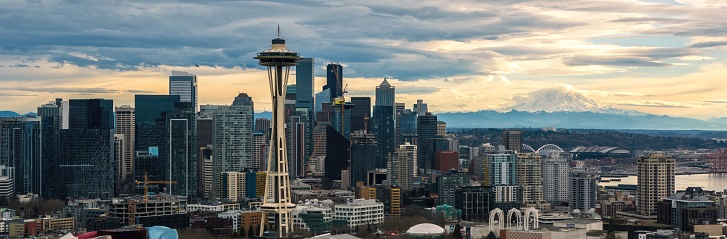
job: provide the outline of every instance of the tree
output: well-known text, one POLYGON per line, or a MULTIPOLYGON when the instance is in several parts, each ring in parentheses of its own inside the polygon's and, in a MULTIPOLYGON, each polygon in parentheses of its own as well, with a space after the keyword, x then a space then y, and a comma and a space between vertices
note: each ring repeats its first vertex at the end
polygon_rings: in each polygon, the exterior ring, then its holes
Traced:
POLYGON ((454 228, 454 230, 452 234, 454 237, 458 238, 462 238, 461 228, 462 230, 461 224, 457 223, 454 228))
POLYGON ((0 206, 8 206, 9 203, 7 198, 6 196, 2 196, 1 198, 0 196, 0 206))
POLYGON ((490 230, 490 234, 489 232, 488 235, 484 238, 487 239, 497 239, 497 237, 492 230, 491 232, 490 230))
POLYGON ((252 238, 256 236, 255 233, 255 225, 253 225, 251 224, 247 232, 247 234, 248 238, 252 238))

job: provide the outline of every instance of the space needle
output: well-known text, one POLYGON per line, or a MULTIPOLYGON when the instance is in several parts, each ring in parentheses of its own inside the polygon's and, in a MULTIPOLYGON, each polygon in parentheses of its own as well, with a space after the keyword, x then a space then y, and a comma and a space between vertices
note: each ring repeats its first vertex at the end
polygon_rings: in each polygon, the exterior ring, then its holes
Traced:
POLYGON ((291 194, 288 167, 288 161, 285 134, 285 121, 284 108, 287 84, 291 65, 295 66, 301 57, 296 52, 286 49, 285 41, 282 37, 278 25, 277 37, 273 39, 271 49, 260 52, 253 58, 259 60, 259 64, 267 67, 272 103, 272 130, 266 170, 267 179, 265 185, 265 191, 261 208, 263 214, 261 221, 260 236, 264 236, 264 224, 268 221, 267 216, 274 213, 279 238, 288 238, 292 231, 291 210, 297 206, 291 202, 291 194))

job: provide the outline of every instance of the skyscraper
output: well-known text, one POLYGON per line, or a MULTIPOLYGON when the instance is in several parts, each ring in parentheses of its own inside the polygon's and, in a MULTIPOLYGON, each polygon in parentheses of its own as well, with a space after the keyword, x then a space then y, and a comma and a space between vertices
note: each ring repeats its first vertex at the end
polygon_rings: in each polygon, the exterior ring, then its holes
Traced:
POLYGON ((518 130, 506 130, 502 132, 503 146, 504 144, 506 150, 512 150, 518 152, 522 151, 521 150, 522 144, 522 131, 518 130))
POLYGON ((542 164, 544 199, 550 203, 556 205, 568 202, 569 197, 567 190, 563 190, 563 188, 568 188, 568 174, 569 176, 567 161, 565 158, 561 158, 556 156, 556 157, 545 157, 542 164))
POLYGON ((418 140, 417 133, 418 133, 417 128, 417 121, 418 115, 414 112, 409 109, 406 109, 400 113, 398 122, 400 135, 400 144, 404 144, 405 142, 409 142, 413 144, 417 144, 417 138, 418 140))
MULTIPOLYGON (((147 159, 156 158, 160 160, 156 163, 138 163, 139 158, 135 159, 134 179, 140 181, 144 181, 144 175, 148 174, 149 180, 168 180, 168 166, 169 144, 167 140, 168 130, 168 123, 170 116, 175 110, 175 105, 180 99, 180 95, 136 95, 135 98, 135 134, 135 150, 143 152, 147 159)), ((155 185, 150 185, 150 189, 162 188, 155 185)))
POLYGON ((197 166, 199 149, 197 144, 196 125, 196 114, 194 106, 191 102, 174 102, 174 111, 169 114, 169 118, 167 122, 167 129, 165 141, 169 144, 169 154, 167 159, 169 166, 169 174, 166 180, 172 181, 176 181, 176 184, 169 185, 167 192, 173 195, 186 196, 189 202, 195 203, 197 200, 197 166))
POLYGON ((503 152, 501 153, 480 155, 486 158, 487 164, 487 169, 483 170, 488 174, 482 177, 489 178, 489 186, 499 186, 503 185, 512 186, 517 185, 518 181, 517 166, 516 155, 511 152, 503 152))
POLYGON ((358 182, 367 183, 367 172, 376 168, 375 162, 371 159, 375 157, 377 142, 373 134, 370 134, 363 131, 355 131, 351 137, 351 182, 354 186, 358 182))
POLYGON ((297 61, 296 70, 296 83, 297 87, 296 94, 296 108, 306 108, 313 112, 314 101, 313 94, 315 87, 315 72, 314 70, 315 62, 313 58, 302 58, 297 61))
POLYGON ((351 132, 368 130, 372 129, 371 125, 368 121, 369 118, 371 118, 371 101, 370 97, 351 97, 351 102, 354 106, 351 111, 351 132))
POLYGON ((380 85, 376 87, 376 103, 374 107, 374 115, 372 124, 374 134, 378 143, 376 167, 381 168, 387 167, 386 165, 388 154, 393 152, 397 144, 395 141, 396 137, 396 129, 394 105, 395 95, 395 88, 389 84, 385 78, 380 85))
MULTIPOLYGON (((591 174, 581 173, 570 174, 569 184, 567 194, 568 192, 569 206, 573 209, 578 209, 584 212, 596 207, 596 199, 598 190, 596 182, 596 176, 591 174)), ((563 191, 562 189, 559 191, 563 191)))
POLYGON ((518 177, 518 186, 520 190, 520 197, 523 203, 527 207, 534 207, 538 209, 543 209, 550 208, 550 205, 544 200, 543 193, 543 187, 542 160, 540 155, 536 153, 517 153, 517 160, 516 164, 518 177))
POLYGON ((421 115, 417 118, 417 134, 418 136, 417 141, 418 151, 418 163, 420 168, 425 169, 425 175, 432 167, 432 161, 434 152, 433 148, 432 139, 436 136, 437 132, 437 116, 430 113, 425 113, 427 114, 421 115))
POLYGON ((349 161, 351 156, 350 151, 350 141, 331 126, 327 124, 326 129, 326 138, 325 171, 325 177, 331 180, 341 180, 341 170, 346 170, 349 166, 349 161))
POLYGON ((330 118, 331 126, 348 140, 350 139, 351 127, 351 120, 352 108, 354 108, 353 104, 349 102, 345 102, 339 99, 330 107, 330 118))
POLYGON ((61 131, 58 162, 53 165, 55 167, 53 180, 55 192, 54 196, 58 198, 98 198, 107 199, 114 196, 115 177, 113 104, 113 100, 95 99, 70 99, 69 104, 69 128, 61 131))
POLYGON ((377 86, 375 91, 376 95, 375 94, 376 100, 375 105, 384 106, 394 106, 395 98, 395 87, 390 85, 386 79, 386 77, 379 86, 377 86))
POLYGON ((327 65, 327 85, 323 89, 330 89, 330 100, 331 102, 338 97, 342 96, 342 90, 344 86, 343 83, 343 69, 342 65, 338 64, 331 63, 327 65))
POLYGON ((417 103, 413 105, 413 111, 417 113, 420 116, 424 115, 429 112, 428 109, 427 104, 423 103, 423 100, 421 99, 417 99, 417 103))
POLYGON ((437 124, 437 135, 440 136, 444 137, 447 136, 446 133, 446 122, 442 121, 438 121, 437 124))
POLYGON ((216 183, 222 173, 227 172, 241 172, 249 168, 253 168, 253 162, 252 153, 253 149, 252 140, 254 115, 254 108, 252 98, 245 93, 240 93, 233 101, 232 106, 221 106, 215 113, 213 117, 213 143, 214 147, 213 168, 213 188, 223 184, 216 183))
POLYGON ((58 151, 60 146, 60 134, 63 122, 63 115, 62 108, 63 100, 59 98, 39 107, 38 108, 38 114, 41 118, 42 131, 41 134, 42 140, 41 144, 42 150, 41 168, 42 172, 41 181, 41 189, 40 193, 42 198, 53 198, 54 191, 53 186, 56 185, 52 183, 55 168, 57 168, 58 151))
POLYGON ((407 144, 402 145, 393 153, 389 155, 389 159, 387 163, 387 179, 391 181, 392 186, 397 186, 403 190, 411 190, 413 178, 417 176, 417 154, 416 145, 407 144))
POLYGON ((197 80, 197 76, 186 72, 176 71, 172 71, 172 74, 169 78, 169 95, 180 95, 180 102, 191 102, 193 105, 196 113, 198 103, 197 80))
POLYGON ((638 172, 637 195, 637 210, 638 214, 646 216, 653 216, 657 214, 657 205, 663 198, 667 198, 675 192, 675 169, 676 161, 673 157, 665 155, 661 153, 651 153, 640 157, 637 161, 638 172))
POLYGON ((288 145, 289 151, 288 155, 289 159, 289 172, 292 178, 305 177, 305 167, 307 160, 312 152, 311 144, 310 140, 312 140, 311 130, 309 127, 311 118, 309 114, 310 111, 306 108, 297 108, 295 109, 291 109, 287 117, 286 138, 289 140, 288 145))
POLYGON ((14 182, 14 191, 16 194, 37 193, 41 193, 42 189, 41 181, 42 177, 41 164, 42 157, 41 136, 42 131, 41 118, 33 115, 23 116, 0 117, 0 165, 14 168, 14 175, 11 177, 14 182))
POLYGON ((126 105, 115 108, 116 116, 116 134, 123 135, 124 146, 123 151, 120 155, 122 157, 116 160, 120 163, 120 180, 125 180, 128 178, 133 178, 133 163, 135 148, 134 149, 135 131, 135 110, 132 106, 126 105))

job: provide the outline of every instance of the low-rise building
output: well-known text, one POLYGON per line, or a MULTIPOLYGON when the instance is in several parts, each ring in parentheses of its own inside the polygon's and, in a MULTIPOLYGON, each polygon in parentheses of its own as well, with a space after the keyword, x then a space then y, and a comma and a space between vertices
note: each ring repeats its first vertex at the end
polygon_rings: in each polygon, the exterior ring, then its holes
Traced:
POLYGON ((38 219, 39 227, 41 232, 61 232, 70 231, 75 229, 75 219, 72 217, 67 217, 63 218, 42 218, 38 219))
POLYGON ((228 211, 217 214, 219 218, 230 219, 232 220, 232 227, 234 232, 244 232, 248 230, 251 226, 255 227, 260 225, 262 217, 262 212, 258 210, 251 211, 241 210, 231 210, 233 211, 228 211))
POLYGON ((308 231, 313 235, 317 235, 330 232, 332 223, 333 209, 322 203, 320 203, 314 199, 298 204, 291 214, 292 214, 293 225, 295 229, 308 231))
POLYGON ((6 208, 1 208, 0 211, 0 218, 3 219, 12 219, 16 217, 16 211, 12 209, 6 208))
POLYGON ((113 199, 109 206, 108 220, 125 225, 131 225, 166 226, 172 228, 186 228, 189 224, 189 217, 185 210, 186 206, 186 200, 181 199, 183 197, 155 195, 147 200, 138 197, 128 198, 117 198, 113 199), (135 221, 129 221, 131 217, 135 221))
POLYGON ((236 210, 240 210, 240 204, 236 204, 234 203, 232 204, 215 204, 211 205, 199 204, 188 204, 185 209, 189 212, 222 212, 236 210))
POLYGON ((716 224, 719 215, 719 211, 718 207, 714 205, 714 201, 710 200, 705 197, 700 197, 690 198, 681 193, 670 195, 670 198, 666 198, 657 204, 657 222, 664 224, 670 225, 674 228, 678 228, 683 231, 694 231, 694 225, 699 224, 716 224))
POLYGON ((345 204, 334 205, 334 211, 333 220, 345 221, 348 226, 352 229, 358 226, 378 225, 384 222, 384 204, 373 199, 366 200, 362 199, 355 199, 345 204))

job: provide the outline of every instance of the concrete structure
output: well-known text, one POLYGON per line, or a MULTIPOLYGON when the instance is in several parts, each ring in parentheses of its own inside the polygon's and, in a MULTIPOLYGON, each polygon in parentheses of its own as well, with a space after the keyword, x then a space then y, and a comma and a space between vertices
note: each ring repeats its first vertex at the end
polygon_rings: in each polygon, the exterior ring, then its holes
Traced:
MULTIPOLYGON (((267 67, 272 100, 272 126, 271 139, 272 153, 268 156, 268 160, 266 171, 268 179, 266 180, 265 192, 274 192, 274 198, 269 198, 268 193, 263 193, 263 204, 260 208, 265 212, 264 217, 267 213, 275 214, 277 227, 278 236, 282 238, 288 237, 292 230, 292 221, 290 218, 290 210, 295 208, 295 204, 291 203, 290 196, 289 178, 288 167, 289 167, 285 134, 285 115, 284 108, 286 92, 290 67, 296 65, 296 61, 301 59, 298 54, 290 50, 286 49, 285 40, 281 37, 279 27, 278 29, 278 36, 272 40, 272 44, 271 49, 258 53, 255 59, 260 60, 259 64, 267 67)), ((264 235, 264 228, 261 224, 260 231, 260 236, 264 235)))
POLYGON ((15 190, 14 181, 15 183, 14 174, 14 167, 9 167, 5 165, 0 165, 0 196, 8 197, 16 194, 14 188, 15 190))
POLYGON ((596 197, 598 192, 598 188, 596 182, 597 179, 595 175, 583 173, 576 173, 570 175, 570 180, 567 192, 569 196, 569 206, 573 209, 578 209, 584 212, 596 208, 596 197))
POLYGON ((561 158, 556 156, 555 158, 551 157, 547 157, 543 159, 542 169, 543 173, 543 189, 544 199, 551 204, 567 203, 569 199, 568 194, 568 190, 563 190, 564 188, 568 188, 569 172, 566 158, 561 158))
POLYGON ((443 238, 445 234, 445 229, 437 225, 429 223, 422 223, 411 227, 406 231, 406 235, 416 238, 443 238))
POLYGON ((75 219, 71 217, 59 218, 52 218, 48 217, 46 218, 42 218, 38 219, 38 225, 41 232, 54 232, 71 231, 75 229, 75 219))
POLYGON ((252 98, 244 93, 240 93, 234 100, 232 106, 221 106, 213 113, 213 143, 214 147, 213 174, 213 187, 220 185, 218 181, 222 173, 227 172, 242 172, 248 169, 257 169, 258 165, 254 161, 252 156, 253 146, 253 127, 254 111, 252 98))
POLYGON ((675 169, 676 161, 673 157, 658 153, 653 153, 640 157, 637 162, 638 172, 637 197, 637 213, 646 216, 652 216, 656 215, 657 207, 657 203, 663 198, 667 198, 675 192, 675 169))
POLYGON ((147 225, 165 226, 173 228, 184 228, 189 224, 186 210, 186 200, 180 200, 178 196, 164 195, 155 195, 149 197, 148 202, 139 197, 131 198, 115 198, 110 201, 107 220, 119 223, 123 225, 132 225, 136 224, 147 225))
POLYGON ((373 199, 366 200, 362 199, 355 199, 345 204, 334 205, 334 214, 332 219, 346 221, 349 228, 353 229, 357 226, 380 225, 384 220, 384 204, 373 199))
POLYGON ((406 143, 404 145, 400 145, 400 148, 390 155, 387 167, 387 178, 391 183, 393 185, 407 190, 411 188, 413 179, 417 174, 417 146, 406 143))

